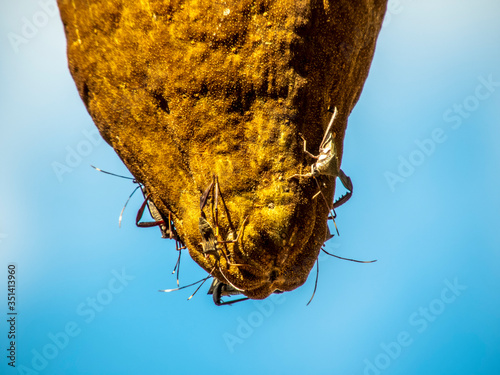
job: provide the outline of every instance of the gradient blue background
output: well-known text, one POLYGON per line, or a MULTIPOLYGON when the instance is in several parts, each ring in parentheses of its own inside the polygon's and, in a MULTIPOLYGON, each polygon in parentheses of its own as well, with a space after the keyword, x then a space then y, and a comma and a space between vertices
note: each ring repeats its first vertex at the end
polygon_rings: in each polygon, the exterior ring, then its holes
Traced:
MULTIPOLYGON (((371 71, 360 100, 350 118, 343 159, 343 170, 353 178, 355 193, 350 202, 338 210, 341 237, 330 240, 325 248, 338 255, 360 259, 379 259, 376 264, 359 264, 321 256, 319 287, 312 304, 306 307, 314 287, 314 271, 304 286, 277 299, 217 308, 206 294, 208 282, 191 301, 185 301, 194 289, 165 294, 156 290, 175 287, 175 276, 170 275, 177 258, 173 242, 161 239, 157 228, 139 229, 134 226, 135 213, 141 203, 139 193, 128 205, 121 230, 117 224, 118 214, 134 186, 131 182, 96 173, 89 165, 128 175, 126 168, 103 140, 59 181, 53 170, 53 162, 65 163, 69 147, 75 149, 86 139, 81 131, 95 129, 67 69, 63 28, 58 16, 48 17, 48 22, 16 53, 9 42, 8 32, 20 34, 24 16, 30 19, 41 9, 37 1, 2 2, 0 6, 0 178, 0 374, 18 373, 7 366, 6 266, 10 261, 18 264, 17 364, 32 368, 33 355, 46 351, 52 357, 41 371, 19 373, 58 374, 351 374, 390 374, 489 375, 500 374, 500 219, 500 128, 500 86, 493 87, 487 99, 473 100, 481 77, 500 82, 500 4, 498 0, 412 1, 392 2, 378 44, 371 71), (400 156, 407 159, 417 148, 415 141, 427 139, 439 128, 445 137, 404 182, 397 183, 392 192, 384 173, 397 173, 400 156), (57 353, 50 351, 51 335, 63 331, 70 321, 77 325, 78 335, 69 339, 57 353), (106 290, 115 270, 133 277, 120 293, 110 294, 106 290), (443 117, 447 111, 465 102, 469 109, 456 130, 443 117), (88 298, 113 296, 91 320, 82 311, 88 298), (467 288, 452 294, 446 283, 457 283, 467 288), (421 308, 431 309, 426 318, 421 308)), ((204 276, 204 272, 185 254, 181 267, 181 283, 186 284, 204 276)))

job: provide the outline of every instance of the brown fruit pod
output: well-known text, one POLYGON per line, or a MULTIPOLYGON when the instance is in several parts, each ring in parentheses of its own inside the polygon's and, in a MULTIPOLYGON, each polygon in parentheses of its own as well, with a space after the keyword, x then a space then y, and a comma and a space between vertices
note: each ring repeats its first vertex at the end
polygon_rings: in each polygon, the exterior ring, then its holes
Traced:
POLYGON ((111 145, 135 178, 145 186, 155 206, 164 217, 171 217, 178 235, 198 264, 222 282, 231 285, 250 298, 263 299, 275 291, 291 291, 304 283, 328 234, 329 206, 317 195, 319 188, 328 202, 333 202, 335 176, 319 176, 317 185, 312 177, 289 178, 296 174, 307 174, 314 161, 303 150, 303 136, 311 153, 317 154, 331 116, 328 108, 339 110, 331 130, 339 168, 347 119, 359 97, 370 66, 386 7, 386 0, 333 1, 293 0, 245 0, 218 2, 212 0, 160 1, 106 1, 58 0, 67 39, 69 67, 81 97, 104 139, 111 145), (215 251, 205 244, 199 220, 203 215, 213 231, 215 251), (205 204, 201 214, 200 201, 204 196, 205 204))

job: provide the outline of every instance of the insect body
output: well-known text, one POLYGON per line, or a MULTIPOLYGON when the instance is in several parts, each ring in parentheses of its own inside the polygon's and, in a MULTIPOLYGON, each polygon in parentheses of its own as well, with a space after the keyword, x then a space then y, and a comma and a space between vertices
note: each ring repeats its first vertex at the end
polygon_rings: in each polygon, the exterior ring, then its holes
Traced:
POLYGON ((326 130, 319 149, 319 154, 316 156, 308 151, 306 145, 306 141, 302 135, 301 136, 304 143, 304 152, 311 157, 317 160, 317 162, 311 165, 311 172, 305 175, 297 174, 290 178, 299 177, 315 177, 321 175, 325 175, 337 177, 339 173, 339 165, 337 153, 335 148, 334 139, 335 135, 332 131, 332 127, 338 110, 335 108, 329 124, 326 130))
POLYGON ((143 228, 157 226, 159 226, 162 234, 162 238, 174 239, 176 242, 177 251, 181 248, 185 248, 176 231, 170 213, 167 221, 162 215, 152 201, 151 202, 150 195, 145 186, 134 178, 120 175, 106 171, 91 165, 95 169, 100 172, 118 177, 120 178, 132 180, 132 182, 138 185, 129 196, 120 214, 119 220, 119 224, 121 227, 121 222, 124 211, 129 201, 136 191, 140 188, 144 196, 144 200, 136 216, 136 226, 143 228), (150 222, 140 222, 144 213, 146 205, 150 214, 154 221, 150 222))
POLYGON ((348 201, 352 195, 353 187, 351 179, 340 169, 338 157, 334 141, 335 137, 335 133, 332 132, 333 123, 337 114, 337 109, 335 106, 331 119, 321 142, 318 155, 314 155, 307 150, 306 142, 305 138, 301 135, 304 145, 303 151, 309 156, 317 160, 316 162, 311 165, 311 172, 306 174, 296 174, 290 177, 289 179, 300 177, 313 177, 315 180, 320 190, 319 191, 323 197, 327 206, 332 213, 331 219, 336 219, 335 209, 348 201), (334 178, 338 177, 348 192, 334 202, 332 208, 321 191, 321 187, 317 179, 321 175, 334 177, 334 178))
POLYGON ((209 186, 203 193, 200 200, 200 209, 201 215, 199 219, 199 229, 202 239, 201 243, 203 251, 205 257, 213 256, 215 260, 214 270, 217 267, 225 282, 222 282, 215 278, 209 290, 208 294, 212 294, 216 305, 225 305, 249 299, 245 298, 226 302, 221 302, 221 296, 239 295, 244 291, 239 289, 230 282, 224 274, 220 266, 220 253, 223 254, 226 264, 236 266, 244 266, 240 264, 236 264, 231 261, 232 256, 227 249, 227 244, 238 245, 238 241, 242 233, 247 218, 244 219, 239 232, 234 239, 234 228, 231 217, 219 188, 218 177, 214 175, 212 183, 209 186), (218 206, 219 196, 222 203, 230 228, 225 240, 219 240, 220 233, 219 232, 218 206), (215 228, 208 222, 207 217, 204 210, 210 196, 212 196, 212 216, 215 228), (224 245, 223 247, 218 245, 224 245))
POLYGON ((202 237, 202 246, 204 255, 206 256, 211 254, 218 257, 217 244, 216 236, 212 227, 206 219, 205 217, 201 216, 199 219, 199 227, 200 233, 202 237))
POLYGON ((143 228, 157 226, 161 229, 162 238, 174 239, 175 241, 180 243, 181 241, 175 229, 171 216, 170 211, 169 214, 168 220, 162 216, 158 209, 150 199, 150 194, 148 194, 144 186, 140 185, 145 199, 139 210, 136 216, 136 226, 143 228), (146 222, 141 222, 141 221, 146 205, 147 205, 150 215, 154 221, 146 222))
MULTIPOLYGON (((202 195, 200 201, 200 207, 201 215, 199 219, 199 229, 202 236, 202 241, 203 253, 207 256, 210 254, 215 255, 217 260, 219 257, 217 244, 237 244, 247 219, 244 220, 238 235, 234 239, 234 228, 230 214, 225 204, 224 198, 220 192, 220 189, 217 176, 214 176, 212 182, 202 195), (220 196, 230 228, 226 240, 219 240, 218 205, 219 198, 220 196), (204 210, 208 200, 211 192, 213 197, 212 202, 213 215, 215 230, 207 220, 204 210)), ((227 262, 231 264, 229 259, 225 252, 223 252, 227 262)))

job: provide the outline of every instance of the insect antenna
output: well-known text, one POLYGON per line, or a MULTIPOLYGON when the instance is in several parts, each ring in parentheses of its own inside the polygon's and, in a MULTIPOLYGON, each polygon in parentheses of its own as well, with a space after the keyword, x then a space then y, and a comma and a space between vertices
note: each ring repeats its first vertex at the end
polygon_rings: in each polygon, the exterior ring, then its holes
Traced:
MULTIPOLYGON (((169 238, 176 240, 176 250, 180 252, 175 266, 173 270, 172 274, 177 273, 176 277, 177 287, 179 287, 180 260, 181 258, 181 250, 187 248, 178 237, 173 226, 171 216, 171 212, 169 212, 168 228, 169 238)), ((121 178, 130 180, 137 185, 129 196, 124 205, 120 213, 119 218, 119 226, 120 228, 123 217, 124 212, 130 200, 137 190, 140 188, 142 189, 144 195, 144 186, 139 182, 135 178, 121 175, 106 171, 92 165, 91 167, 100 172, 113 176, 121 178)), ((149 198, 149 195, 147 195, 143 204, 141 208, 138 213, 136 220, 136 224, 139 226, 140 217, 145 208, 149 198)), ((157 221, 153 223, 140 223, 147 227, 148 226, 164 224, 164 221, 157 221)), ((151 208, 149 207, 150 212, 151 214, 151 208)))
POLYGON ((316 275, 315 284, 314 288, 313 293, 309 301, 306 305, 307 307, 310 304, 313 299, 316 292, 318 283, 319 275, 319 262, 317 259, 316 264, 316 271, 317 269, 316 275))
POLYGON ((165 293, 181 290, 187 288, 200 283, 203 283, 208 279, 214 276, 210 275, 205 278, 197 281, 193 283, 180 287, 171 289, 159 290, 159 292, 167 292, 165 293))
POLYGON ((349 261, 361 263, 373 263, 377 261, 377 260, 366 261, 362 261, 348 258, 341 257, 330 253, 328 252, 323 248, 321 248, 322 251, 328 255, 335 257, 339 259, 349 261))
POLYGON ((138 189, 141 188, 141 187, 140 183, 133 191, 128 198, 123 207, 120 213, 119 218, 119 227, 121 227, 121 224, 122 220, 124 211, 131 198, 138 189))
POLYGON ((121 175, 106 171, 92 165, 90 165, 91 167, 100 172, 117 177, 130 180, 134 183, 137 183, 138 185, 129 196, 122 209, 119 216, 119 227, 121 227, 121 224, 123 216, 124 211, 131 198, 138 189, 142 187, 142 186, 135 178, 121 175))
POLYGON ((198 291, 201 287, 206 281, 209 278, 213 276, 210 275, 204 279, 203 280, 196 290, 194 292, 187 300, 190 300, 198 291))
POLYGON ((177 270, 176 280, 177 278, 177 285, 179 288, 179 277, 180 267, 181 253, 181 249, 178 249, 179 254, 178 257, 177 261, 173 270, 172 273, 173 275, 177 270))
POLYGON ((338 236, 340 235, 335 221, 336 215, 334 208, 331 208, 326 198, 321 189, 321 187, 316 177, 314 175, 313 177, 319 189, 319 191, 318 193, 314 195, 313 200, 318 194, 319 193, 321 195, 327 207, 332 215, 331 217, 334 223, 335 228, 338 236))
POLYGON ((114 176, 121 178, 132 180, 133 182, 137 182, 137 180, 135 178, 126 176, 120 175, 106 171, 103 170, 99 168, 92 165, 89 165, 93 168, 100 172, 114 176))

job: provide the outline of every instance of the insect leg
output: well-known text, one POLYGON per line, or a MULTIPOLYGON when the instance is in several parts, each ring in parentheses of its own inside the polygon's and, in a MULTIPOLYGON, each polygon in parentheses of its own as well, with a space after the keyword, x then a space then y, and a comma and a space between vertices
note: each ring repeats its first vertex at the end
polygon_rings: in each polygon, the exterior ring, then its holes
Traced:
POLYGON ((341 257, 330 253, 328 252, 323 248, 321 248, 322 251, 328 255, 335 257, 339 259, 344 260, 361 263, 373 263, 377 261, 377 260, 366 261, 362 261, 348 258, 341 257))
POLYGON ((212 181, 208 188, 204 191, 200 199, 200 205, 201 215, 206 218, 206 216, 203 210, 206 205, 209 195, 214 185, 214 181, 212 181))
POLYGON ((340 168, 338 176, 341 181, 343 185, 348 191, 345 195, 342 196, 334 202, 333 208, 337 208, 345 203, 351 198, 353 190, 353 185, 351 180, 340 168))
MULTIPOLYGON (((330 207, 330 205, 327 200, 321 189, 321 187, 316 177, 314 177, 314 179, 319 189, 319 193, 320 193, 325 203, 331 214, 332 215, 328 218, 333 220, 337 235, 339 235, 339 232, 335 221, 336 215, 334 208, 335 207, 330 207)), ((315 197, 319 194, 317 194, 313 197, 315 197)), ((331 234, 329 233, 327 234, 331 236, 331 234)), ((330 237, 325 240, 332 238, 330 237)))
POLYGON ((222 296, 238 295, 241 294, 238 290, 233 288, 227 284, 225 284, 216 279, 214 279, 210 288, 207 294, 212 294, 214 303, 218 306, 226 305, 230 305, 234 303, 244 301, 249 299, 248 297, 226 302, 222 301, 222 296))
MULTIPOLYGON (((218 226, 218 198, 220 197, 229 226, 229 233, 227 236, 226 240, 220 240, 222 241, 217 240, 218 243, 224 244, 225 251, 221 249, 222 252, 228 264, 233 265, 238 265, 233 263, 229 259, 227 254, 230 254, 227 248, 226 244, 231 243, 237 243, 241 232, 238 235, 236 239, 231 238, 233 237, 232 233, 234 232, 234 226, 232 222, 230 213, 225 202, 220 186, 218 182, 218 177, 216 177, 215 185, 214 190, 216 210, 216 239, 219 235, 218 226)), ((244 222, 245 224, 246 218, 244 222)))
MULTIPOLYGON (((218 241, 221 243, 237 243, 243 231, 244 227, 245 224, 248 218, 248 215, 244 220, 242 224, 241 225, 240 229, 236 238, 234 239, 231 238, 231 239, 223 241, 218 241)), ((230 237, 229 235, 228 238, 230 237)))
POLYGON ((303 149, 304 153, 305 153, 309 156, 315 159, 318 159, 319 156, 316 156, 311 153, 307 150, 306 144, 306 140, 303 136, 302 134, 299 134, 303 141, 303 149))
POLYGON ((212 277, 212 275, 210 275, 205 278, 185 286, 172 289, 159 290, 159 292, 167 292, 165 293, 181 290, 197 284, 201 282, 205 282, 208 279, 212 277))
POLYGON ((128 198, 123 207, 120 213, 119 220, 119 227, 121 227, 121 224, 123 216, 124 211, 131 198, 138 189, 142 187, 141 186, 140 183, 133 191, 128 198))
POLYGON ((335 107, 329 124, 324 134, 323 140, 322 141, 320 145, 320 150, 323 149, 328 141, 328 140, 332 133, 331 130, 332 129, 334 120, 337 114, 337 108, 335 107))
POLYGON ((135 178, 131 177, 127 177, 127 176, 120 175, 106 171, 103 170, 99 168, 92 165, 89 165, 93 168, 100 172, 117 177, 121 178, 126 179, 132 180, 134 183, 138 183, 138 182, 135 178))
POLYGON ((226 205, 225 201, 223 197, 222 191, 220 190, 220 186, 217 184, 218 195, 220 196, 223 206, 224 210, 226 214, 230 229, 231 231, 232 229, 233 232, 234 228, 229 211, 226 205))
POLYGON ((218 258, 217 247, 217 243, 214 231, 212 227, 208 221, 202 216, 199 219, 199 230, 202 237, 202 246, 205 257, 211 254, 218 258))
MULTIPOLYGON (((317 156, 314 155, 309 152, 306 147, 306 141, 302 134, 299 134, 302 139, 304 143, 303 151, 309 156, 312 158, 317 159, 319 158, 319 155, 317 156)), ((286 180, 290 180, 294 178, 306 177, 310 177, 314 175, 313 174, 311 171, 310 173, 304 174, 297 174, 293 175, 286 180)))
POLYGON ((218 217, 218 204, 219 188, 218 177, 214 176, 215 185, 214 188, 214 212, 215 232, 215 236, 217 239, 219 234, 218 217))
POLYGON ((138 212, 136 218, 136 225, 139 227, 150 227, 162 225, 166 225, 164 220, 160 220, 152 222, 141 222, 142 217, 150 196, 150 194, 148 194, 145 198, 145 199, 138 212))
POLYGON ((317 259, 316 264, 316 268, 317 270, 316 275, 315 284, 314 288, 313 293, 309 301, 306 305, 306 306, 310 304, 313 299, 317 289, 317 287, 319 276, 319 262, 317 259))
POLYGON ((205 282, 209 277, 208 277, 204 279, 198 287, 188 299, 188 301, 194 296, 205 282))

